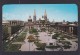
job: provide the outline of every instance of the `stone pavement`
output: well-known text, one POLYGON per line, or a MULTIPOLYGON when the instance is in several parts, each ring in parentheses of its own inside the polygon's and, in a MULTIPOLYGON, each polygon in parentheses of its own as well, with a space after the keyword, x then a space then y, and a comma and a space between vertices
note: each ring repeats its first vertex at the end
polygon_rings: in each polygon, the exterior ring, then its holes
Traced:
POLYGON ((33 43, 35 42, 30 42, 29 44, 27 37, 30 35, 27 31, 26 38, 24 41, 25 41, 24 45, 23 43, 21 47, 19 50, 24 51, 35 51, 36 47, 37 46, 33 43))

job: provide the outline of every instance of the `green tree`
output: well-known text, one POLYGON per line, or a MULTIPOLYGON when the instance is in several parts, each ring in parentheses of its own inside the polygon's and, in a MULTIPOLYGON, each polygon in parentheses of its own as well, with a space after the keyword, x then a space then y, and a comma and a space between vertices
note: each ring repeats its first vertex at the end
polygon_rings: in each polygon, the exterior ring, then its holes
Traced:
POLYGON ((57 36, 58 38, 60 34, 58 33, 57 33, 53 35, 52 38, 53 39, 57 39, 57 36))
POLYGON ((7 40, 9 36, 8 29, 8 27, 4 26, 3 27, 2 31, 3 29, 3 41, 7 40))
POLYGON ((16 26, 12 26, 11 29, 11 33, 13 34, 20 30, 22 26, 18 25, 16 26))
POLYGON ((29 29, 29 33, 37 33, 37 30, 33 28, 30 30, 29 29))

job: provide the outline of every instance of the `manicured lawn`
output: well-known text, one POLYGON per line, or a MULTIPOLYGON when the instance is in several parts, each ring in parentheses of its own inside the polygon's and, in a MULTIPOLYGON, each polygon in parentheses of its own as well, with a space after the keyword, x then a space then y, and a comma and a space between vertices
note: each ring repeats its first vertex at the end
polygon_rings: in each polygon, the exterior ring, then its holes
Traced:
POLYGON ((21 44, 10 44, 7 49, 6 51, 13 52, 19 51, 19 50, 21 46, 21 44))
POLYGON ((13 52, 14 51, 19 51, 19 49, 21 46, 21 44, 17 44, 17 45, 11 43, 13 42, 8 42, 10 43, 4 43, 3 48, 5 51, 13 52))
POLYGON ((62 44, 73 45, 68 41, 63 41, 62 44))
POLYGON ((35 49, 39 50, 45 50, 45 48, 46 44, 44 43, 35 43, 35 44, 38 48, 35 49))
POLYGON ((34 44, 38 47, 45 47, 47 45, 44 43, 38 43, 40 42, 34 44))
POLYGON ((45 50, 45 48, 39 48, 41 47, 35 49, 39 50, 45 50))
POLYGON ((68 45, 64 45, 64 47, 63 45, 64 49, 68 49, 72 46, 68 45))
POLYGON ((26 32, 22 32, 20 36, 16 36, 16 38, 15 38, 10 42, 5 44, 4 42, 5 47, 4 45, 4 50, 7 51, 11 52, 20 51, 19 48, 20 50, 21 44, 11 44, 14 42, 24 42, 25 36, 26 38, 26 32))
POLYGON ((40 47, 41 43, 36 43, 35 41, 35 45, 38 47, 40 47))

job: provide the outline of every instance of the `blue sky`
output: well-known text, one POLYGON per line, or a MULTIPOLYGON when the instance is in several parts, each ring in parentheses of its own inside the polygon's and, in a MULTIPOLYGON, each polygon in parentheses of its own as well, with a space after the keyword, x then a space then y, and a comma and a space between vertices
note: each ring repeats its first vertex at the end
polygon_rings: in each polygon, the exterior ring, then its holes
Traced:
POLYGON ((51 21, 53 20, 56 21, 63 21, 64 20, 73 22, 71 21, 77 21, 78 19, 78 8, 76 4, 6 4, 8 5, 4 5, 2 8, 2 15, 3 19, 10 20, 20 20, 27 21, 27 20, 29 17, 30 15, 33 20, 34 8, 36 11, 37 21, 40 17, 41 19, 44 14, 46 8, 46 10, 48 19, 51 21))

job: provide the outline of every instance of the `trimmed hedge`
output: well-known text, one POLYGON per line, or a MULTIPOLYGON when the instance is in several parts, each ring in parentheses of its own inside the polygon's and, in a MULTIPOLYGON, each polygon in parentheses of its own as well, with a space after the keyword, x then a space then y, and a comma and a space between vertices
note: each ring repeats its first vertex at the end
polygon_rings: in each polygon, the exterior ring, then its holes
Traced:
POLYGON ((46 48, 52 48, 50 49, 56 48, 54 49, 59 48, 60 48, 60 46, 46 46, 46 48))

